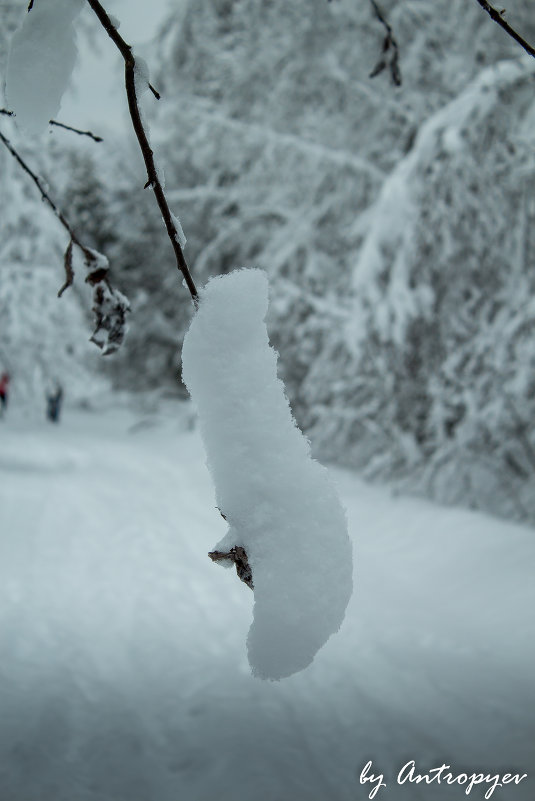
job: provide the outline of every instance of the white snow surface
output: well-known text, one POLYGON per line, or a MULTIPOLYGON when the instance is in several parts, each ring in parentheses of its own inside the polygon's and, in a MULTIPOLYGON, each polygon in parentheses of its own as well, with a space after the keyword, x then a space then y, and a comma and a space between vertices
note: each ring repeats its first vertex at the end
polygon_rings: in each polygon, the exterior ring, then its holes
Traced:
POLYGON ((35 0, 32 10, 25 16, 22 24, 12 38, 7 68, 6 93, 10 109, 15 112, 17 124, 31 134, 40 134, 46 129, 49 120, 56 117, 60 107, 62 97, 69 83, 76 59, 75 32, 73 23, 84 6, 83 0, 35 0))
MULTIPOLYGON (((534 801, 535 636, 534 531, 477 513, 442 507, 361 483, 350 471, 330 469, 348 512, 349 532, 359 556, 358 584, 339 634, 323 647, 309 668, 281 682, 262 682, 250 676, 244 645, 254 596, 231 570, 219 570, 205 555, 225 525, 218 512, 198 433, 192 429, 189 405, 169 401, 165 407, 133 411, 117 405, 91 412, 71 408, 68 401, 58 426, 22 418, 14 401, 0 424, 0 781, 5 801, 327 801, 366 801, 372 785, 359 785, 359 774, 369 759, 388 785, 377 793, 375 801, 460 801, 467 798, 461 785, 396 784, 397 771, 412 758, 420 771, 447 763, 457 772, 528 772, 525 782, 496 789, 492 801, 534 801)), ((487 785, 477 786, 468 801, 482 801, 487 785)))
POLYGON ((109 270, 109 261, 107 257, 98 251, 91 248, 86 248, 91 253, 93 257, 90 264, 85 263, 90 273, 97 270, 109 270))
POLYGON ((255 602, 254 618, 247 640, 249 661, 255 676, 279 680, 307 667, 330 636, 340 628, 352 590, 352 553, 345 513, 325 468, 311 458, 309 444, 295 423, 282 383, 277 377, 277 353, 270 347, 264 319, 268 308, 268 276, 261 270, 239 270, 210 280, 201 295, 199 308, 183 341, 183 377, 199 413, 200 427, 216 489, 217 504, 229 523, 229 531, 215 549, 228 552, 233 546, 245 547, 253 574, 255 602))

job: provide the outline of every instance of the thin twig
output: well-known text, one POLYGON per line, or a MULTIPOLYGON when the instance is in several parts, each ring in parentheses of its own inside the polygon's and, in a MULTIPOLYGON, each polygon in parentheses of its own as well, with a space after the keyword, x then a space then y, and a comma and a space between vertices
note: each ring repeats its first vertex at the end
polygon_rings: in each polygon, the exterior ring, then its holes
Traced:
POLYGON ((68 245, 64 255, 64 266, 66 278, 65 282, 58 292, 58 297, 61 297, 63 293, 68 287, 72 285, 74 278, 74 272, 72 263, 73 245, 73 240, 71 239, 68 245))
POLYGON ((383 44, 383 51, 378 62, 370 74, 370 78, 374 77, 384 70, 388 65, 392 81, 397 86, 401 86, 402 82, 402 78, 399 63, 399 48, 390 25, 379 6, 374 0, 369 0, 377 18, 384 27, 386 31, 386 35, 383 44))
MULTIPOLYGON (((102 142, 103 138, 94 134, 90 131, 84 131, 62 123, 52 119, 48 123, 55 126, 60 127, 80 135, 88 136, 96 142, 102 142)), ((13 111, 4 108, 0 108, 0 114, 12 117, 16 116, 13 111)))
POLYGON ((499 11, 488 3, 487 0, 476 0, 479 4, 491 17, 494 21, 508 33, 516 42, 520 44, 525 51, 530 55, 535 58, 535 48, 528 43, 517 31, 510 26, 503 16, 503 11, 499 11))
POLYGON ((135 72, 136 62, 131 46, 126 43, 112 23, 106 11, 98 0, 87 0, 111 39, 119 50, 125 62, 125 84, 129 110, 133 126, 142 154, 146 167, 148 180, 146 184, 151 186, 162 215, 175 256, 178 269, 182 274, 192 298, 194 305, 198 305, 198 293, 185 259, 178 237, 178 232, 160 181, 154 160, 153 152, 150 146, 142 121, 139 108, 135 82, 135 72))
POLYGON ((108 267, 107 260, 97 252, 83 245, 65 217, 53 201, 36 174, 31 170, 11 143, 0 131, 0 139, 20 166, 30 177, 39 190, 42 198, 49 206, 64 228, 68 231, 70 238, 64 257, 65 282, 57 294, 59 298, 73 282, 74 274, 72 262, 73 243, 83 252, 88 273, 85 280, 93 289, 93 311, 95 315, 95 329, 90 340, 100 348, 105 356, 114 353, 122 344, 126 331, 126 316, 130 309, 129 300, 113 287, 108 279, 108 267))
POLYGON ((105 348, 103 353, 111 353, 118 348, 124 337, 125 329, 124 325, 126 312, 130 308, 127 299, 113 288, 107 277, 108 267, 102 265, 102 260, 97 252, 82 243, 64 215, 54 202, 46 190, 38 176, 33 172, 4 134, 0 130, 0 139, 23 170, 33 181, 40 193, 42 198, 49 206, 69 235, 70 239, 64 256, 65 282, 58 292, 58 298, 73 283, 74 275, 72 263, 72 255, 73 245, 77 246, 83 254, 88 272, 85 280, 94 288, 95 313, 97 321, 97 327, 91 339, 100 347, 105 348), (107 339, 99 340, 96 336, 102 329, 109 332, 107 339), (107 300, 106 314, 100 309, 107 300))
POLYGON ((84 253, 89 264, 92 259, 91 252, 82 245, 68 222, 62 213, 53 201, 42 184, 38 176, 31 170, 11 143, 0 131, 0 139, 20 166, 30 177, 38 189, 43 200, 47 203, 63 226, 68 232, 70 236, 69 244, 64 257, 64 264, 66 275, 66 280, 64 284, 60 289, 57 297, 61 297, 63 293, 68 287, 72 285, 74 274, 72 267, 72 246, 74 242, 84 253))
POLYGON ((49 120, 49 124, 58 127, 62 128, 80 135, 86 136, 90 138, 94 141, 98 143, 103 141, 103 138, 94 134, 90 130, 85 131, 73 127, 54 120, 49 120))
POLYGON ((83 245, 61 211, 56 205, 47 192, 37 175, 33 172, 7 138, 6 138, 0 130, 0 139, 18 163, 21 168, 28 174, 38 189, 42 198, 49 206, 60 222, 69 234, 71 240, 83 253, 87 260, 94 261, 94 253, 88 248, 83 245))

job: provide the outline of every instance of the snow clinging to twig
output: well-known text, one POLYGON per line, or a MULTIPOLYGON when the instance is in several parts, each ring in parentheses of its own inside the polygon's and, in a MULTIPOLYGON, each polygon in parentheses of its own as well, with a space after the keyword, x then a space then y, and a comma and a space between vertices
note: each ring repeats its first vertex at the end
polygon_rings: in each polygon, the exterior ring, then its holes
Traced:
POLYGON ((277 353, 270 347, 264 319, 269 301, 266 274, 259 270, 241 270, 211 280, 201 294, 200 305, 183 343, 183 376, 197 409, 209 467, 215 484, 218 505, 230 526, 226 536, 216 547, 225 553, 237 546, 245 549, 252 572, 255 599, 254 618, 248 637, 248 654, 253 673, 261 678, 280 679, 306 668, 330 636, 340 628, 352 590, 352 555, 345 514, 325 468, 311 458, 309 443, 297 428, 281 381, 277 377, 277 353))

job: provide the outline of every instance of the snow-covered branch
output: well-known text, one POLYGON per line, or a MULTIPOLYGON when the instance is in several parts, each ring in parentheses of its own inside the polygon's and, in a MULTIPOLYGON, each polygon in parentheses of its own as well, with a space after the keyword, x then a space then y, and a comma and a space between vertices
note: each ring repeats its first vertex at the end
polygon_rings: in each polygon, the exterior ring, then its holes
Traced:
POLYGON ((268 305, 268 283, 266 274, 259 270, 239 270, 210 280, 202 291, 200 304, 185 338, 182 355, 183 377, 197 410, 209 467, 215 484, 217 504, 230 528, 209 556, 214 561, 231 567, 233 563, 241 580, 254 590, 254 618, 247 640, 249 662, 255 675, 275 681, 307 667, 328 638, 340 628, 352 591, 352 551, 344 509, 324 468, 311 458, 310 445, 295 423, 282 383, 277 376, 277 354, 270 345, 265 322, 268 305))

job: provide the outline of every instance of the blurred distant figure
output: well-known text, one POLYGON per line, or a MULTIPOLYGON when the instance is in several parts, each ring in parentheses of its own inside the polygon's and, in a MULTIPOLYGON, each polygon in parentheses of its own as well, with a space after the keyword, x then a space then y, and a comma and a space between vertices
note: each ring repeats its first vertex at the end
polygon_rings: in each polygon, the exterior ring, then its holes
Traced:
POLYGON ((57 423, 59 420, 63 398, 63 390, 59 382, 56 382, 53 389, 47 393, 47 419, 52 422, 57 423))
POLYGON ((8 399, 8 389, 10 378, 9 374, 7 372, 3 372, 0 377, 0 417, 3 416, 7 407, 8 399))

